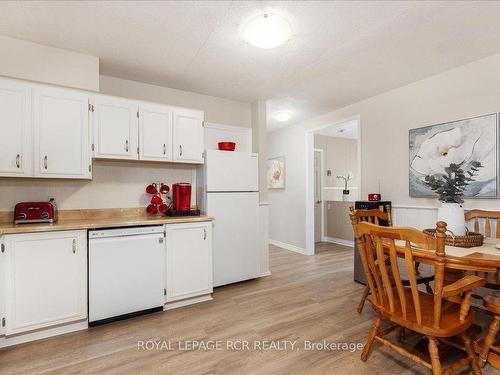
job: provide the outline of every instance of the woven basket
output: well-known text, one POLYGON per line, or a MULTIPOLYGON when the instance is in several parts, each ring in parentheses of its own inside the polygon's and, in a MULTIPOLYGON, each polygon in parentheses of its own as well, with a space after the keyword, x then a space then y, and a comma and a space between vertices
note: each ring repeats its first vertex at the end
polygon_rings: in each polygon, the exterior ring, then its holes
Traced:
MULTIPOLYGON (((482 246, 484 237, 481 233, 469 232, 465 235, 456 236, 449 230, 446 239, 446 245, 467 248, 482 246)), ((424 229, 423 232, 428 235, 435 237, 436 229, 424 229)))

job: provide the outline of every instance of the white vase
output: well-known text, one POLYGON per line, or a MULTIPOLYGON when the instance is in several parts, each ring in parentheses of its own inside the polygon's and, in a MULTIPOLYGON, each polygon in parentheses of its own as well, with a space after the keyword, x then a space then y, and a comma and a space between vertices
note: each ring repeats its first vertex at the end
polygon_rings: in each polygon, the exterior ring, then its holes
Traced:
POLYGON ((460 204, 456 203, 445 203, 443 202, 441 206, 438 210, 438 220, 443 221, 447 223, 447 229, 455 235, 465 235, 465 225, 464 208, 460 204))

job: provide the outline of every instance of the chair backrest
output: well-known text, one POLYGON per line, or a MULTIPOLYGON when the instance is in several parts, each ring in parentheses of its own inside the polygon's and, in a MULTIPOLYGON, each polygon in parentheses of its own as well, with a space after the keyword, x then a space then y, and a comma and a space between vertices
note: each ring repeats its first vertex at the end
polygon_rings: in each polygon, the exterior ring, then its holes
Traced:
POLYGON ((366 276, 372 295, 372 303, 375 309, 385 316, 390 317, 398 316, 400 319, 407 320, 410 313, 417 324, 422 325, 422 308, 433 309, 434 322, 433 327, 439 328, 441 319, 442 296, 445 262, 445 256, 446 222, 437 222, 436 237, 429 236, 414 228, 400 227, 384 227, 365 222, 360 222, 355 215, 351 215, 355 235, 366 276), (426 262, 433 265, 435 269, 434 297, 433 306, 422 306, 417 286, 417 281, 415 269, 415 259, 425 256, 426 262), (409 287, 404 287, 398 262, 398 258, 404 259, 406 270, 405 278, 409 281, 409 287), (423 255, 421 250, 431 250, 423 255))
POLYGON ((363 210, 361 209, 355 210, 353 206, 349 206, 350 215, 355 215, 361 222, 365 221, 373 224, 380 225, 380 221, 386 222, 388 226, 392 226, 391 207, 388 205, 385 212, 379 209, 375 209, 363 210))
POLYGON ((495 237, 500 239, 500 211, 473 210, 472 210, 465 213, 465 220, 468 221, 474 219, 474 232, 482 233, 486 237, 492 237, 492 229, 491 222, 495 220, 495 237), (481 226, 480 219, 484 219, 485 223, 484 227, 484 231, 481 230, 481 226))

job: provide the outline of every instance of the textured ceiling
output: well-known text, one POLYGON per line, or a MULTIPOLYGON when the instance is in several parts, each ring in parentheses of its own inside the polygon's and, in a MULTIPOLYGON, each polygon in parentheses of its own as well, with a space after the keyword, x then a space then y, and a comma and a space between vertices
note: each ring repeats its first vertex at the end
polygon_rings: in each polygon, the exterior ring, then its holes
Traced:
POLYGON ((273 121, 271 114, 279 110, 291 110, 294 114, 291 124, 475 60, 500 52, 500 2, 417 2, 403 1, 331 2, 295 1, 291 2, 211 1, 190 2, 186 1, 116 1, 14 2, 2 1, 0 5, 0 34, 99 56, 104 74, 248 102, 260 99, 268 100, 269 129, 287 125, 273 121), (239 27, 250 17, 264 11, 280 13, 290 21, 293 34, 290 40, 282 46, 269 50, 257 49, 239 38, 239 27))

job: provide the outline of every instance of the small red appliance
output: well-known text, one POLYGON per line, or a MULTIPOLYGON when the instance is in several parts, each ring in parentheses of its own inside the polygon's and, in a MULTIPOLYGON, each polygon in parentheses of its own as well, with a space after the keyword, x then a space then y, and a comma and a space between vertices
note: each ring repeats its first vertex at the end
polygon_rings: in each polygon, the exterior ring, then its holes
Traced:
POLYGON ((191 183, 177 183, 172 185, 173 197, 173 209, 177 211, 189 211, 191 208, 191 183))
POLYGON ((236 147, 236 143, 227 141, 228 142, 218 142, 218 146, 219 150, 226 151, 234 151, 236 147))
POLYGON ((381 199, 381 195, 378 193, 369 193, 368 196, 368 201, 380 201, 381 199))
POLYGON ((21 202, 16 204, 14 212, 14 224, 29 223, 54 223, 57 219, 57 213, 55 204, 52 202, 21 202))

